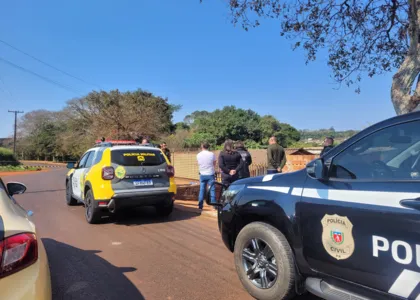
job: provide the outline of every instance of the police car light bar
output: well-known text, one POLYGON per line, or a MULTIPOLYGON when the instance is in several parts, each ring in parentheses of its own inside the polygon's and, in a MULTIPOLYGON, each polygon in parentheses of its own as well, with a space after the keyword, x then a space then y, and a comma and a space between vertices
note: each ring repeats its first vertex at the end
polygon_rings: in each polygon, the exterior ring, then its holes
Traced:
POLYGON ((96 145, 112 145, 110 146, 119 145, 137 145, 137 142, 133 140, 107 140, 103 141, 99 140, 96 140, 96 145))

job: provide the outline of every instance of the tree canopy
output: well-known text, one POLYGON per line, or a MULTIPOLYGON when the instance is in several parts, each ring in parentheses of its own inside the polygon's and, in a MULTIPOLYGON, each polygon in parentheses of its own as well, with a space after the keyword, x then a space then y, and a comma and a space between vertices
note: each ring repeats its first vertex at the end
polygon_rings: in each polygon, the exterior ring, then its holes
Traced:
POLYGON ((331 69, 333 78, 339 83, 350 85, 359 83, 364 73, 370 77, 387 72, 398 70, 392 79, 391 98, 395 109, 398 114, 410 112, 417 108, 420 101, 420 81, 416 80, 420 73, 420 46, 419 42, 420 32, 419 22, 420 12, 420 4, 414 0, 381 0, 375 1, 353 0, 299 0, 295 1, 279 0, 230 0, 231 21, 235 24, 241 24, 245 30, 259 26, 261 19, 278 19, 280 24, 280 35, 292 41, 293 49, 302 48, 306 54, 306 62, 315 61, 320 49, 326 49, 328 53, 328 65, 331 69))
POLYGON ((180 107, 168 103, 168 99, 161 98, 143 90, 137 90, 133 92, 121 92, 117 90, 109 91, 93 92, 82 98, 70 100, 62 111, 56 112, 41 110, 30 112, 24 115, 19 121, 19 152, 28 158, 49 158, 59 156, 77 157, 97 140, 103 137, 114 139, 135 139, 147 136, 153 139, 169 133, 173 125, 172 120, 173 113, 180 107))
POLYGON ((202 111, 197 111, 187 116, 183 121, 189 125, 191 134, 186 140, 186 145, 192 147, 198 147, 204 140, 215 146, 219 146, 227 139, 244 141, 248 147, 257 148, 267 144, 270 136, 274 135, 284 147, 288 147, 292 143, 298 141, 300 137, 299 131, 287 123, 281 123, 273 116, 261 116, 257 113, 251 110, 247 110, 230 106, 226 106, 222 109, 218 109, 212 112, 202 111))

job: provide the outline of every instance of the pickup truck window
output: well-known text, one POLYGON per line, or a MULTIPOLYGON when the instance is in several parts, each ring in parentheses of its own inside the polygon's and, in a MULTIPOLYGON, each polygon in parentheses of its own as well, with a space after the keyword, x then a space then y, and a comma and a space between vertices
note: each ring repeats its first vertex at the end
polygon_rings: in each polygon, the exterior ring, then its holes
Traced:
POLYGON ((420 125, 420 121, 415 121, 397 125, 380 130, 366 137, 352 145, 334 158, 331 165, 330 174, 330 179, 361 180, 420 180, 420 132, 418 129, 420 125))

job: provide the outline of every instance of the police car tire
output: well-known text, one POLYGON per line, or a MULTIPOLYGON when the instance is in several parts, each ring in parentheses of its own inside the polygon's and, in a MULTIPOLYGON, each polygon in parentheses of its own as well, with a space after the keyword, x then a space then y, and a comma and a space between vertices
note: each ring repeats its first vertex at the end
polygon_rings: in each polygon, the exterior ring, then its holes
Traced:
POLYGON ((77 200, 72 196, 72 187, 71 182, 69 179, 66 184, 66 201, 67 205, 72 206, 73 206, 77 204, 77 200))
POLYGON ((156 207, 157 214, 161 216, 169 216, 172 212, 174 207, 174 203, 172 202, 170 205, 166 206, 163 205, 157 206, 156 207))
MULTIPOLYGON (((101 212, 97 209, 91 204, 90 203, 92 211, 90 218, 85 211, 85 217, 88 223, 92 224, 96 224, 100 222, 102 217, 101 212)), ((85 199, 85 208, 86 212, 88 207, 87 208, 89 198, 92 204, 94 200, 93 194, 91 190, 89 190, 86 192, 85 199)))
POLYGON ((239 233, 235 242, 234 253, 235 266, 240 280, 248 292, 255 298, 259 300, 271 300, 290 299, 295 296, 295 270, 294 257, 290 246, 287 240, 281 232, 274 227, 266 223, 260 222, 253 222, 244 227, 239 233), (242 252, 245 245, 253 238, 257 238, 263 240, 272 250, 276 260, 278 269, 277 276, 277 280, 271 288, 265 289, 259 288, 252 283, 248 278, 242 262, 242 252))

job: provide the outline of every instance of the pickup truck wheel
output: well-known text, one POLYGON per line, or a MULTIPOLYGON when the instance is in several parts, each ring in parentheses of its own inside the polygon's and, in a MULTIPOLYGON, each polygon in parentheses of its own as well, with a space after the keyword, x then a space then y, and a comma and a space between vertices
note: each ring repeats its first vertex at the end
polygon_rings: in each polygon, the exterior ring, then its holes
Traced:
POLYGON ((85 200, 85 217, 88 223, 93 224, 99 223, 101 219, 101 213, 98 209, 94 207, 94 205, 93 201, 95 201, 91 190, 86 191, 85 200))
POLYGON ((66 184, 66 201, 67 205, 72 206, 77 204, 77 200, 72 196, 72 191, 71 178, 66 184))
POLYGON ((295 288, 294 290, 295 279, 294 257, 288 242, 282 233, 274 227, 268 224, 260 222, 253 222, 244 227, 239 233, 235 243, 234 254, 235 265, 240 280, 249 293, 255 298, 260 300, 289 299, 295 296, 295 288))

